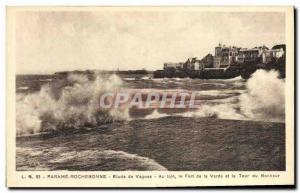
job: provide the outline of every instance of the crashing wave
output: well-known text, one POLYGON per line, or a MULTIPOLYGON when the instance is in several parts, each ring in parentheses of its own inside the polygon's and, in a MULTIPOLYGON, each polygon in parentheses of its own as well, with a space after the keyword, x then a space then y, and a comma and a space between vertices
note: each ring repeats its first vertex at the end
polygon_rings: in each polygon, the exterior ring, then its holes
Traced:
POLYGON ((39 92, 28 94, 17 94, 16 108, 16 119, 17 135, 31 134, 62 129, 73 129, 90 126, 95 126, 111 122, 115 120, 125 120, 129 118, 128 109, 101 109, 98 103, 100 95, 105 92, 120 88, 122 84, 121 79, 115 75, 110 76, 108 79, 104 79, 100 76, 96 76, 95 80, 90 80, 86 75, 70 75, 67 79, 44 85, 39 92))

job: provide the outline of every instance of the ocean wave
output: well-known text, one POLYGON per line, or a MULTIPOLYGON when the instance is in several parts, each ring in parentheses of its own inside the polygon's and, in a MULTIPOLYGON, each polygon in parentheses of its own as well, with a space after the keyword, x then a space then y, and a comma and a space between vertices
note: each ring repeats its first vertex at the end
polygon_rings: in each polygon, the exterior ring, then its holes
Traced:
POLYGON ((168 116, 172 116, 170 114, 164 113, 159 113, 157 109, 155 110, 151 113, 152 114, 147 115, 141 119, 155 119, 164 117, 168 116))
POLYGON ((22 87, 18 87, 17 90, 28 90, 30 88, 26 86, 20 86, 22 87))
POLYGON ((241 95, 240 100, 240 106, 241 110, 245 115, 251 119, 255 119, 267 121, 272 121, 285 122, 285 82, 283 79, 279 79, 279 72, 273 70, 269 71, 261 70, 257 70, 247 82, 246 84, 247 92, 241 95))
POLYGON ((123 80, 132 81, 136 80, 136 78, 123 78, 123 80))
MULTIPOLYGON (((210 117, 222 119, 245 120, 279 122, 285 122, 285 85, 284 80, 280 79, 277 71, 270 70, 272 71, 257 70, 246 83, 246 90, 237 93, 237 95, 223 99, 217 99, 209 101, 209 104, 202 100, 202 104, 197 110, 179 113, 173 113, 172 116, 195 117, 210 117)), ((155 111, 151 114, 146 116, 147 119, 157 119, 162 117, 171 116, 167 114, 155 111)), ((200 93, 212 95, 223 95, 229 93, 222 93, 223 91, 210 90, 206 91, 200 91, 200 93)))
POLYGON ((67 79, 62 81, 44 85, 39 92, 28 94, 17 94, 16 108, 16 119, 17 135, 31 134, 62 129, 68 129, 72 128, 76 129, 82 127, 96 126, 118 120, 125 120, 129 119, 128 109, 124 108, 120 109, 101 109, 98 103, 101 93, 118 89, 122 86, 122 80, 114 74, 107 79, 104 79, 98 76, 93 80, 89 80, 87 76, 83 75, 70 75, 67 79))
POLYGON ((40 171, 63 170, 76 171, 80 170, 91 171, 155 171, 164 171, 168 169, 158 163, 152 159, 134 154, 131 154, 123 151, 107 150, 100 150, 96 149, 77 151, 69 151, 63 148, 57 148, 43 149, 24 147, 18 147, 17 150, 17 170, 28 171, 40 171), (47 157, 47 159, 43 158, 47 157))
MULTIPOLYGON (((65 129, 71 129, 90 128, 120 120, 131 120, 129 112, 129 107, 124 106, 124 108, 101 109, 98 103, 101 94, 108 91, 111 92, 123 88, 123 82, 118 76, 113 75, 105 79, 100 76, 98 76, 91 80, 86 75, 70 75, 66 80, 56 81, 43 85, 40 91, 28 94, 22 93, 18 93, 16 99, 16 119, 17 135, 21 136, 65 129)), ((245 90, 238 90, 229 88, 220 90, 214 89, 197 91, 200 97, 195 99, 203 104, 199 109, 192 109, 188 112, 174 113, 170 114, 166 113, 160 113, 156 110, 150 114, 143 117, 145 119, 156 119, 161 117, 170 116, 205 117, 212 117, 222 119, 255 120, 264 121, 285 122, 285 84, 284 80, 278 78, 278 72, 274 71, 257 70, 245 84, 245 90)), ((190 90, 185 88, 179 89, 174 89, 170 88, 164 89, 159 89, 151 88, 149 89, 126 89, 132 92, 186 92, 190 90)), ((175 81, 170 79, 163 79, 167 81, 175 81)), ((232 81, 239 82, 239 78, 232 81)))

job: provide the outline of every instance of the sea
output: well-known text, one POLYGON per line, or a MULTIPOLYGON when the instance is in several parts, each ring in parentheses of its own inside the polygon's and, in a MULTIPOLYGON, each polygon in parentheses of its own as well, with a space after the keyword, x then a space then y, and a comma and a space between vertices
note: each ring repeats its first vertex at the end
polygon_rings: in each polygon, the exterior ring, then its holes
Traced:
POLYGON ((51 171, 60 170, 83 171, 121 171, 125 170, 136 171, 163 170, 181 171, 260 170, 285 170, 285 80, 279 78, 277 71, 257 70, 248 81, 238 77, 231 79, 208 79, 170 78, 154 79, 151 74, 136 75, 71 73, 67 75, 16 75, 16 126, 17 158, 16 168, 20 171, 51 171), (124 91, 148 93, 155 92, 159 93, 190 92, 197 92, 196 102, 200 105, 196 108, 145 108, 141 109, 127 106, 119 109, 103 109, 98 105, 100 97, 103 93, 120 90, 124 91))

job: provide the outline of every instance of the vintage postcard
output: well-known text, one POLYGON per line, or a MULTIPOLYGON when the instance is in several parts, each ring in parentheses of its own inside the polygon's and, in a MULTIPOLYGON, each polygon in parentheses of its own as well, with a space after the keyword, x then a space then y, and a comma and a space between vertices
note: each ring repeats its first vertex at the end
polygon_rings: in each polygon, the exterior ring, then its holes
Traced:
POLYGON ((288 7, 28 7, 7 7, 7 132, 7 187, 191 187, 216 186, 294 185, 294 7, 288 7))

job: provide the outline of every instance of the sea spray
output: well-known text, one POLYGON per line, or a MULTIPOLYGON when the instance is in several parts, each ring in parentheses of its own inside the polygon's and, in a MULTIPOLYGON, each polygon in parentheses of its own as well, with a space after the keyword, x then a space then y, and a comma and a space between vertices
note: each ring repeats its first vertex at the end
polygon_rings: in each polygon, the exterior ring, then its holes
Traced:
MULTIPOLYGON (((202 101, 202 105, 198 109, 182 113, 173 113, 172 115, 178 116, 189 117, 206 117, 220 119, 247 120, 260 121, 283 122, 285 121, 285 84, 284 79, 279 79, 279 73, 273 70, 269 71, 261 70, 257 70, 246 83, 246 90, 242 92, 239 96, 234 96, 224 99, 218 100, 218 102, 211 104, 202 101)), ((168 116, 167 114, 159 113, 158 111, 154 111, 153 113, 145 117, 147 119, 156 119, 162 117, 168 116)), ((238 79, 232 81, 237 81, 242 85, 242 80, 238 79)), ((211 93, 215 92, 209 91, 211 93)))
POLYGON ((82 127, 88 127, 95 126, 111 122, 115 120, 125 120, 129 118, 128 109, 103 109, 99 108, 98 101, 101 94, 105 92, 120 88, 122 85, 122 80, 115 75, 111 75, 108 79, 103 79, 100 75, 96 76, 94 80, 90 80, 86 75, 69 75, 66 80, 51 83, 44 85, 39 92, 25 95, 23 94, 17 94, 17 100, 16 119, 17 135, 21 135, 63 129, 76 129, 82 127))
POLYGON ((182 116, 205 117, 213 117, 223 119, 248 120, 261 121, 284 122, 285 118, 285 84, 284 80, 279 78, 279 74, 278 71, 270 70, 272 71, 257 70, 246 83, 246 91, 236 98, 237 97, 231 97, 231 101, 227 101, 219 104, 211 105, 202 105, 197 111, 193 112, 189 112, 182 114, 182 116))
MULTIPOLYGON (((83 127, 92 127, 111 122, 115 120, 129 120, 129 106, 123 105, 119 108, 102 108, 99 104, 101 96, 105 93, 110 92, 116 93, 131 90, 124 87, 122 80, 116 74, 104 79, 101 75, 92 78, 85 75, 70 75, 66 79, 53 81, 46 84, 37 92, 29 94, 19 93, 17 95, 16 123, 18 135, 29 134, 64 129, 75 129, 83 127)), ((166 116, 207 117, 218 119, 227 119, 246 120, 265 121, 284 122, 285 116, 285 100, 284 79, 279 79, 277 71, 271 71, 257 70, 247 82, 240 79, 230 80, 232 81, 225 80, 224 84, 230 82, 241 84, 243 89, 237 94, 230 94, 233 90, 202 90, 197 92, 201 97, 197 99, 200 105, 198 109, 191 109, 182 113, 174 112, 170 114, 166 113, 160 113, 154 108, 153 113, 144 117, 144 119, 154 119, 166 116), (219 99, 218 100, 218 96, 223 96, 219 99)), ((215 81, 207 81, 206 84, 215 85, 215 81)), ((170 89, 158 91, 159 92, 169 92, 170 89)), ((175 90, 179 93, 185 91, 175 90)), ((144 90, 143 92, 149 93, 144 90)), ((131 91, 136 93, 137 91, 131 91)))
POLYGON ((279 75, 278 71, 270 70, 272 71, 257 70, 247 82, 246 84, 247 92, 240 96, 240 104, 241 110, 245 115, 251 119, 261 120, 268 121, 275 121, 284 122, 285 116, 285 83, 283 79, 279 79, 279 75))

